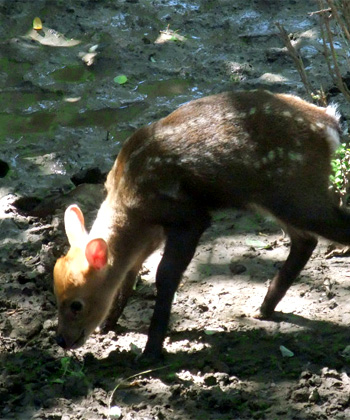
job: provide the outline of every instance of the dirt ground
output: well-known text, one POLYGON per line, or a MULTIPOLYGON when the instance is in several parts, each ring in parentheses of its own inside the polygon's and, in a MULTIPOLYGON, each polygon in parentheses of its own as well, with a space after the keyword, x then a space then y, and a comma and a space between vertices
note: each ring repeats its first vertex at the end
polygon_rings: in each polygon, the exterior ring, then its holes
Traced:
POLYGON ((276 316, 270 321, 255 320, 251 315, 262 302, 268 283, 288 254, 289 240, 274 222, 264 217, 239 211, 216 213, 212 226, 204 235, 195 256, 183 278, 174 303, 164 362, 143 369, 134 360, 144 346, 155 295, 154 274, 162 250, 153 255, 144 266, 134 295, 130 300, 115 329, 107 334, 94 333, 82 349, 66 353, 55 344, 56 310, 52 287, 52 271, 55 260, 68 249, 62 223, 64 207, 76 201, 84 209, 90 224, 103 197, 103 180, 126 137, 137 128, 167 114, 186 101, 221 91, 264 87, 274 91, 294 93, 306 97, 298 74, 279 37, 275 22, 283 23, 298 48, 315 91, 321 86, 347 117, 350 110, 335 88, 324 63, 317 15, 309 15, 318 8, 315 1, 150 0, 20 1, 0 0, 0 337, 0 419, 90 419, 249 420, 253 419, 284 420, 350 419, 350 346, 349 335, 350 307, 347 294, 350 284, 347 256, 336 252, 329 255, 328 243, 321 241, 307 267, 277 308, 276 316), (37 31, 30 29, 35 16, 42 18, 43 28, 37 31))

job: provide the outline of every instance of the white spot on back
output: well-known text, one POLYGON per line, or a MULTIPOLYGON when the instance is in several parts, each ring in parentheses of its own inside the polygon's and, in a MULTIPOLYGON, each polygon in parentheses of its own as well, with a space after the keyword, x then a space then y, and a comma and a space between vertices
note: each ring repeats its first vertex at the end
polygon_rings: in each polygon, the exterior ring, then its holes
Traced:
POLYGON ((234 111, 236 112, 228 112, 225 114, 225 118, 227 118, 229 120, 233 120, 239 118, 243 119, 247 117, 247 114, 244 112, 234 111))
POLYGON ((135 150, 131 153, 129 158, 131 162, 131 160, 132 160, 141 153, 143 153, 146 148, 147 148, 148 144, 143 144, 143 145, 139 147, 139 148, 135 150))
POLYGON ((303 155, 300 153, 295 152, 291 151, 288 153, 288 157, 290 161, 297 162, 301 163, 303 160, 303 155))
POLYGON ((276 155, 275 151, 273 150, 271 150, 268 152, 267 159, 271 161, 275 159, 276 155))
POLYGON ((271 114, 272 112, 272 110, 270 104, 266 103, 268 104, 265 104, 263 108, 264 108, 264 112, 267 114, 271 114))

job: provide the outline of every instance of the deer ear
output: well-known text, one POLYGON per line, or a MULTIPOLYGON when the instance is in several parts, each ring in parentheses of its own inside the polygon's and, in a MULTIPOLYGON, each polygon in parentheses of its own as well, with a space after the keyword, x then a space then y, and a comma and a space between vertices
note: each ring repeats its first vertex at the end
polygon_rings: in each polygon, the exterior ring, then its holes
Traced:
POLYGON ((103 268, 106 266, 108 259, 108 246, 106 242, 101 238, 97 238, 91 240, 86 246, 85 255, 90 266, 93 268, 98 270, 103 268))
POLYGON ((87 233, 85 229, 84 217, 82 212, 78 206, 74 204, 70 206, 66 209, 64 219, 65 229, 69 242, 71 246, 77 246, 81 245, 84 240, 86 240, 87 233))

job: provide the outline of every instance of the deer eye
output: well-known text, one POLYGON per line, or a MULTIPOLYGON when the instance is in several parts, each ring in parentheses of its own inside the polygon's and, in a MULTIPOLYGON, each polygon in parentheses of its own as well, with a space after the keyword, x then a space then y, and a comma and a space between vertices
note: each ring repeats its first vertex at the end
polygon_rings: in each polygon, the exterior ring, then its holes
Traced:
POLYGON ((77 301, 73 301, 70 306, 71 311, 76 314, 82 311, 84 306, 82 302, 79 300, 75 300, 77 301))

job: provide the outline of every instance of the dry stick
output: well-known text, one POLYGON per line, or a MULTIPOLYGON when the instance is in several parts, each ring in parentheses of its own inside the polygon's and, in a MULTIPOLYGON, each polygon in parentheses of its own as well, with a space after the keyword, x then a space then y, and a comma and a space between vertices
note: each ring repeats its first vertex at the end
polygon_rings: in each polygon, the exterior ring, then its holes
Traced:
POLYGON ((343 20, 339 15, 338 13, 337 6, 335 5, 333 0, 327 0, 327 2, 331 9, 332 13, 334 16, 342 31, 345 35, 348 40, 350 41, 350 34, 343 20))
POLYGON ((331 10, 331 8, 326 8, 328 9, 322 9, 317 11, 311 12, 309 14, 310 18, 311 17, 315 15, 320 14, 327 12, 330 12, 331 10))
POLYGON ((344 17, 345 23, 345 24, 348 28, 350 21, 350 5, 349 1, 343 1, 341 6, 342 10, 342 13, 344 17))
MULTIPOLYGON (((113 390, 109 399, 108 408, 109 412, 110 411, 113 398, 115 393, 120 386, 124 383, 125 383, 131 379, 135 378, 138 376, 140 376, 160 370, 165 369, 171 366, 172 365, 165 365, 167 366, 162 366, 157 368, 151 369, 137 373, 126 378, 127 379, 122 380, 117 384, 113 390)), ((110 419, 110 416, 108 412, 108 419, 110 419)))
MULTIPOLYGON (((350 2, 347 0, 345 1, 343 1, 341 7, 344 23, 345 21, 345 25, 348 29, 350 26, 350 2)), ((347 62, 348 68, 350 68, 350 60, 347 53, 345 55, 347 62)), ((349 48, 349 43, 346 43, 346 47, 348 51, 349 48)))
POLYGON ((329 23, 329 19, 326 17, 324 17, 323 20, 327 33, 328 37, 329 47, 331 54, 334 68, 334 72, 336 77, 336 83, 339 89, 348 101, 350 101, 350 92, 348 88, 344 83, 342 77, 338 63, 336 54, 334 46, 332 34, 331 29, 329 23))
MULTIPOLYGON (((320 14, 322 19, 320 26, 325 58, 328 69, 333 81, 347 100, 350 101, 350 92, 346 85, 344 84, 339 67, 333 42, 333 37, 329 23, 330 16, 326 16, 325 12, 320 14), (327 45, 326 32, 328 38, 329 48, 327 45), (332 59, 330 59, 329 53, 330 51, 332 59), (331 60, 333 64, 333 68, 331 64, 331 60)), ((318 0, 318 4, 320 8, 323 8, 324 4, 322 0, 318 0)))
MULTIPOLYGON (((331 7, 332 14, 335 18, 341 30, 340 31, 339 35, 342 39, 345 44, 345 49, 346 47, 348 50, 350 38, 350 34, 347 28, 350 24, 350 4, 348 0, 339 2, 338 1, 339 5, 335 5, 333 0, 327 0, 327 2, 331 7), (341 8, 341 17, 338 12, 338 8, 341 8)), ((346 53, 345 57, 348 67, 350 67, 350 61, 346 53)))
MULTIPOLYGON (((331 64, 331 62, 329 56, 326 37, 322 21, 323 21, 324 17, 323 13, 322 16, 322 20, 320 26, 322 41, 324 53, 325 60, 328 68, 328 71, 333 80, 334 83, 337 84, 331 64)), ((320 8, 322 5, 321 0, 318 1, 320 8)), ((326 11, 328 10, 324 9, 322 10, 326 11)))
POLYGON ((280 36, 282 39, 287 49, 293 60, 298 71, 302 81, 305 87, 307 93, 312 99, 312 88, 308 80, 302 59, 291 42, 287 33, 285 29, 281 24, 277 22, 276 25, 280 32, 280 36))

